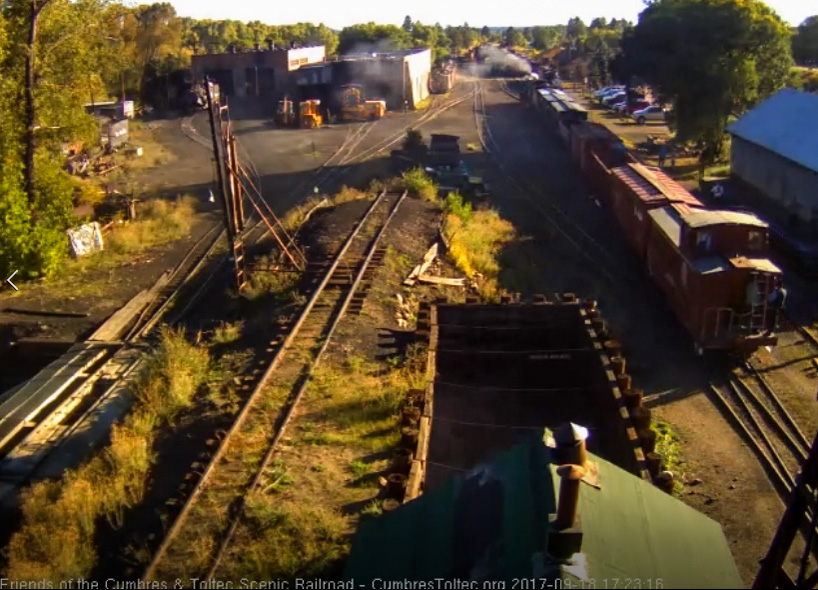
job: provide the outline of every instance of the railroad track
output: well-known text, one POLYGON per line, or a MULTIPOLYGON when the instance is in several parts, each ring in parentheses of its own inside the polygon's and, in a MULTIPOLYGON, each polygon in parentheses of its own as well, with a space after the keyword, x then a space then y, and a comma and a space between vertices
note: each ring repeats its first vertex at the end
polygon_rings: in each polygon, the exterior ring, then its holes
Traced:
MULTIPOLYGON (((51 381, 30 392, 23 387, 4 403, 0 424, 5 435, 0 450, 0 500, 4 505, 29 478, 87 422, 99 417, 94 413, 112 397, 122 393, 122 384, 141 364, 144 341, 161 321, 179 322, 190 307, 207 289, 218 267, 201 282, 193 284, 193 280, 215 255, 218 244, 220 223, 212 227, 194 244, 180 263, 156 284, 161 287, 148 295, 142 311, 135 319, 123 320, 123 329, 131 324, 121 341, 111 342, 95 338, 76 345, 72 360, 65 363, 67 371, 54 373, 53 387, 51 381), (177 306, 184 291, 186 296, 184 308, 177 306)), ((38 383, 31 381, 31 387, 36 388, 38 383)))
POLYGON ((711 384, 711 390, 719 404, 753 450, 777 491, 785 498, 794 486, 795 477, 807 455, 810 446, 809 442, 775 393, 760 373, 749 362, 735 371, 723 382, 711 384))
MULTIPOLYGON (((171 580, 196 577, 210 579, 230 549, 230 541, 241 526, 244 502, 247 495, 269 483, 270 473, 268 469, 295 409, 305 394, 310 375, 319 363, 341 319, 347 311, 355 312, 361 305, 361 291, 365 291, 373 266, 381 260, 386 251, 379 246, 383 234, 407 194, 380 193, 332 260, 316 266, 310 298, 281 342, 272 343, 275 352, 263 373, 246 386, 251 391, 230 430, 225 433, 207 465, 186 493, 186 500, 177 513, 143 576, 144 580, 171 580), (201 558, 201 547, 208 548, 206 559, 201 558), (275 374, 275 386, 269 382, 275 374)), ((194 472, 202 468, 194 465, 194 472)))
POLYGON ((599 274, 612 284, 621 284, 608 269, 622 267, 621 262, 617 262, 605 246, 599 243, 589 234, 567 213, 552 203, 535 196, 540 192, 525 180, 518 180, 513 170, 509 170, 501 158, 502 150, 492 133, 485 107, 484 89, 480 80, 476 80, 474 94, 474 115, 480 141, 485 151, 492 156, 503 174, 507 179, 560 236, 596 268, 599 274))

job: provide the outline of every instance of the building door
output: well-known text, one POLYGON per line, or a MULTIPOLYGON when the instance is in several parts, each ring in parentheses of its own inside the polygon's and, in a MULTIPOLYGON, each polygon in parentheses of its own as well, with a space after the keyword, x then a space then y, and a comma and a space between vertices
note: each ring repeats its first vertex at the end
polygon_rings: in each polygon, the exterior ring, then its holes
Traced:
POLYGON ((257 80, 259 72, 257 67, 249 67, 245 69, 245 96, 254 97, 258 95, 258 80, 257 80))
POLYGON ((221 69, 217 70, 209 70, 205 71, 205 76, 214 80, 218 84, 220 91, 223 96, 234 96, 235 94, 233 71, 228 69, 221 69))
POLYGON ((269 97, 275 95, 276 87, 275 72, 274 68, 264 67, 258 69, 258 79, 259 95, 269 97))

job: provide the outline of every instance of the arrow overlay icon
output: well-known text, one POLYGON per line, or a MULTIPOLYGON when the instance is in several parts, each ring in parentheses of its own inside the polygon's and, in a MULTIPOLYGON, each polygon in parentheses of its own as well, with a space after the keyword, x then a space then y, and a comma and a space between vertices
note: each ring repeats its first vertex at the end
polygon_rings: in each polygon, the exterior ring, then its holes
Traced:
POLYGON ((7 281, 10 286, 16 290, 14 291, 19 291, 19 289, 13 284, 11 279, 16 275, 18 271, 14 271, 10 277, 8 277, 7 281))

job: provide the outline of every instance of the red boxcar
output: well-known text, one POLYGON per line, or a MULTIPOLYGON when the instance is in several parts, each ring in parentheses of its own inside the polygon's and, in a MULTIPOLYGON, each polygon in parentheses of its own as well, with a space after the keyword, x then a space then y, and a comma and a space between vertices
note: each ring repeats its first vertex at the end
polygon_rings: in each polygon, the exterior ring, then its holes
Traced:
POLYGON ((753 215, 726 211, 712 211, 693 208, 683 204, 672 204, 648 211, 653 226, 648 238, 646 257, 649 274, 665 294, 678 318, 695 339, 699 349, 730 349, 751 351, 761 346, 777 344, 776 336, 762 336, 767 320, 767 297, 781 272, 767 257, 768 226, 753 215))
POLYGON ((653 209, 666 206, 672 203, 680 203, 692 208, 704 208, 704 205, 689 192, 658 169, 637 164, 628 165, 611 169, 610 205, 619 224, 623 228, 625 236, 642 260, 646 257, 647 243, 652 224, 648 212, 653 209))

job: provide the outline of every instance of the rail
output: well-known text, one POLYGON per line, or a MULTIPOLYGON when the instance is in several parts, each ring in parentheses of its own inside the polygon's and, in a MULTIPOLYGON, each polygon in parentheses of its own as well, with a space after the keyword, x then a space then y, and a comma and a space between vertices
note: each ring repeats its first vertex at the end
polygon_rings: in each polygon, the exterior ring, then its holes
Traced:
MULTIPOLYGON (((143 580, 155 580, 162 572, 163 566, 173 568, 176 561, 170 556, 202 493, 211 486, 216 486, 215 480, 220 464, 231 448, 231 444, 247 421, 253 410, 259 403, 269 379, 280 367, 285 358, 322 295, 363 228, 373 216, 373 212, 390 197, 397 197, 395 202, 382 226, 370 243, 364 260, 340 308, 335 305, 326 306, 321 309, 332 309, 329 316, 323 343, 317 353, 303 367, 294 360, 299 377, 285 402, 277 421, 275 435, 269 444, 250 484, 238 484, 229 480, 223 483, 241 508, 245 497, 260 481, 294 409, 300 401, 306 388, 308 378, 317 365, 367 268, 374 255, 374 251, 386 228, 405 197, 406 193, 398 195, 383 192, 374 201, 346 240, 285 338, 264 373, 257 382, 230 429, 224 436, 218 448, 172 523, 143 576, 143 580)), ((215 561, 211 569, 217 566, 228 546, 230 538, 238 525, 241 514, 240 508, 232 515, 227 532, 216 531, 221 538, 215 561)), ((205 535, 205 529, 196 528, 197 534, 205 535)))

